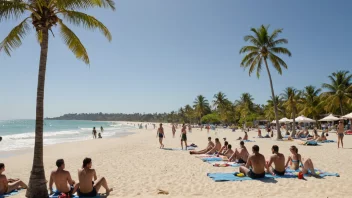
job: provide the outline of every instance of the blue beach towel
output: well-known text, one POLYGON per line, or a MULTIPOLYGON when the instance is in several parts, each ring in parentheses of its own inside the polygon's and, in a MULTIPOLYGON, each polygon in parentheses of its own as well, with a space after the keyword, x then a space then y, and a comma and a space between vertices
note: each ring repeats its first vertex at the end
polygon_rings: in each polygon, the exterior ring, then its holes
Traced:
POLYGON ((244 142, 256 142, 253 140, 241 140, 244 142))
POLYGON ((222 158, 218 157, 210 157, 208 158, 202 158, 202 161, 207 162, 222 161, 222 158))
POLYGON ((18 194, 19 191, 17 190, 12 191, 11 193, 3 194, 5 195, 0 195, 0 198, 4 198, 12 196, 18 194))
MULTIPOLYGON (((161 148, 164 150, 180 151, 182 151, 182 149, 180 148, 161 148)), ((183 151, 194 150, 195 150, 195 147, 187 147, 187 150, 184 149, 183 151)))
POLYGON ((318 143, 335 143, 337 141, 331 140, 327 140, 323 141, 318 143))
MULTIPOLYGON (((55 191, 54 194, 50 195, 49 198, 58 198, 58 197, 61 193, 57 191, 55 191)), ((74 195, 72 196, 70 197, 72 198, 85 198, 85 197, 74 195)), ((102 196, 98 195, 94 197, 89 197, 92 198, 99 198, 104 197, 106 196, 102 196)))

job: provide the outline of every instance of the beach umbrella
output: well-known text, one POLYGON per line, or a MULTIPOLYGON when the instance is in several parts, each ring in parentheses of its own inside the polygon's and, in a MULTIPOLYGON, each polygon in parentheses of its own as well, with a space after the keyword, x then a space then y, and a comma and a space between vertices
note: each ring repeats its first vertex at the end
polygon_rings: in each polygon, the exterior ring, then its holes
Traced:
POLYGON ((293 122, 293 120, 289 119, 285 117, 285 118, 280 119, 279 122, 282 123, 286 123, 293 122))
POLYGON ((352 113, 350 113, 346 115, 341 118, 348 119, 352 119, 352 113))
POLYGON ((295 119, 295 122, 302 123, 308 123, 317 122, 315 120, 308 118, 302 115, 298 117, 295 119))
POLYGON ((270 123, 275 124, 276 122, 276 120, 274 120, 270 123))
POLYGON ((341 119, 334 116, 332 115, 334 114, 331 114, 327 116, 320 120, 318 121, 323 122, 328 122, 340 120, 341 119))

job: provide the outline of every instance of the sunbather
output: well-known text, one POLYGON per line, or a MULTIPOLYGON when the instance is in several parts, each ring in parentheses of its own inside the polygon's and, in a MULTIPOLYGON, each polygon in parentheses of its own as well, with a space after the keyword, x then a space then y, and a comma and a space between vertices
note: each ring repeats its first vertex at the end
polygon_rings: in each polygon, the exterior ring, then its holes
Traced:
POLYGON ((224 153, 224 157, 225 155, 229 160, 230 158, 234 153, 233 149, 232 151, 232 146, 230 143, 227 148, 228 148, 226 152, 224 153))
POLYGON ((27 185, 25 183, 18 179, 7 179, 7 178, 3 173, 5 170, 5 165, 2 163, 0 163, 0 195, 4 195, 5 194, 10 193, 15 190, 18 189, 27 189, 27 185))
POLYGON ((84 197, 96 197, 102 185, 105 189, 108 196, 112 190, 113 192, 113 189, 108 187, 107 180, 103 177, 99 179, 97 179, 96 171, 93 169, 91 169, 92 165, 92 160, 89 158, 85 158, 83 161, 83 165, 81 169, 78 170, 79 184, 78 195, 84 197))
POLYGON ((298 148, 295 146, 291 146, 290 149, 290 151, 292 155, 288 157, 285 167, 287 168, 290 163, 290 168, 293 170, 299 170, 301 164, 302 173, 304 174, 308 173, 308 169, 312 175, 316 177, 320 177, 315 173, 314 168, 314 166, 312 160, 309 158, 303 162, 303 159, 302 159, 300 154, 298 154, 298 148))
POLYGON ((285 156, 281 153, 279 153, 279 148, 277 145, 273 145, 272 148, 272 154, 273 154, 270 158, 270 159, 267 163, 267 168, 268 172, 269 172, 274 175, 279 175, 281 176, 285 174, 285 156), (275 167, 272 167, 273 162, 275 167))
POLYGON ((320 136, 316 141, 321 142, 328 140, 327 139, 325 135, 325 132, 322 132, 321 138, 320 136))
POLYGON ((240 137, 236 140, 248 140, 248 135, 246 131, 245 130, 245 134, 243 138, 241 137, 240 137))
POLYGON ((198 151, 190 151, 190 154, 204 154, 211 150, 215 145, 214 142, 211 141, 211 137, 208 137, 208 144, 206 148, 202 150, 198 151))
POLYGON ((219 155, 222 155, 227 151, 228 147, 228 143, 226 140, 224 143, 224 147, 223 145, 219 152, 219 155))
POLYGON ((73 181, 69 172, 64 170, 65 168, 65 164, 63 159, 58 159, 56 162, 57 170, 53 171, 52 172, 50 176, 49 189, 49 194, 53 194, 53 185, 55 182, 56 189, 61 193, 65 193, 65 194, 70 196, 76 192, 79 186, 77 183, 75 186, 75 182, 74 179, 73 181))
POLYGON ((248 157, 248 160, 245 166, 241 166, 239 169, 240 172, 245 174, 249 177, 253 179, 261 178, 265 177, 265 170, 266 164, 265 157, 261 154, 259 152, 259 146, 255 145, 252 148, 252 150, 253 154, 248 157))
POLYGON ((219 152, 221 148, 221 144, 218 138, 215 138, 215 145, 211 150, 206 153, 207 154, 211 155, 216 153, 220 153, 219 152))
POLYGON ((231 157, 229 159, 230 162, 245 163, 246 163, 249 155, 249 153, 245 146, 244 147, 244 143, 242 140, 240 143, 240 148, 235 150, 235 151, 231 157))

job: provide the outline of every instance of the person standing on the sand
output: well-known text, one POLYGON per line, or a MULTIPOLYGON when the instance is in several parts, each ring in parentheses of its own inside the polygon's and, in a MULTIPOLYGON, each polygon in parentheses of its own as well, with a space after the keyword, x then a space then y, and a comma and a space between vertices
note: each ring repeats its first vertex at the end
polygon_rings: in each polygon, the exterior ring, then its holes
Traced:
POLYGON ((172 128, 173 138, 175 137, 176 129, 175 124, 172 124, 172 128))
POLYGON ((338 149, 340 146, 340 141, 341 143, 342 149, 343 147, 344 130, 344 125, 343 120, 340 120, 339 123, 337 131, 338 139, 338 149))
POLYGON ((183 141, 185 144, 185 148, 187 151, 187 133, 185 124, 182 125, 181 134, 181 147, 183 151, 183 141))
POLYGON ((97 132, 95 127, 93 127, 92 136, 93 134, 93 139, 96 139, 97 132))

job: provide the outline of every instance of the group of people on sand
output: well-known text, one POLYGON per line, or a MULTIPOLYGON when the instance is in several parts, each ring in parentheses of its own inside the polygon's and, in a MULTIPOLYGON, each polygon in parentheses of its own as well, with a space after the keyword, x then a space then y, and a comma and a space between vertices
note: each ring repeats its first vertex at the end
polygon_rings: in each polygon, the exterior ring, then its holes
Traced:
POLYGON ((269 157, 269 161, 266 161, 264 156, 259 153, 259 146, 255 144, 252 148, 252 154, 250 154, 245 146, 243 141, 240 141, 240 147, 234 150, 232 149, 232 145, 227 142, 225 137, 224 140, 224 146, 222 146, 218 138, 215 139, 215 143, 211 141, 211 137, 208 137, 208 144, 206 148, 202 150, 198 151, 190 151, 190 154, 204 154, 209 155, 224 156, 227 161, 231 162, 235 162, 243 165, 239 169, 240 172, 254 179, 264 177, 267 172, 273 175, 284 175, 286 168, 291 167, 289 168, 293 170, 300 171, 304 174, 307 174, 310 170, 310 174, 316 177, 320 177, 315 173, 313 163, 311 159, 304 160, 298 152, 298 148, 295 146, 291 146, 290 149, 291 155, 285 161, 285 156, 281 153, 279 153, 279 148, 277 145, 273 145, 271 150, 273 155, 269 157))
MULTIPOLYGON (((65 170, 65 163, 63 159, 58 159, 56 162, 57 169, 51 172, 49 184, 49 193, 50 195, 55 193, 60 194, 64 194, 68 197, 76 193, 82 197, 93 197, 97 196, 100 189, 102 186, 106 191, 106 193, 108 196, 113 189, 108 187, 107 180, 103 177, 98 179, 95 169, 92 169, 92 160, 89 158, 84 158, 82 167, 78 171, 78 175, 79 181, 77 184, 71 177, 70 172, 65 170), (54 192, 53 186, 55 183, 56 191, 54 192)), ((8 179, 3 173, 5 170, 5 165, 2 163, 0 163, 0 195, 3 195, 19 189, 26 189, 27 185, 19 179, 8 179)))
POLYGON ((102 138, 101 133, 105 132, 104 131, 104 129, 101 125, 100 130, 100 132, 98 134, 98 138, 97 135, 96 127, 93 127, 92 133, 93 137, 93 139, 102 138))
MULTIPOLYGON (((182 151, 184 147, 186 151, 187 149, 187 128, 185 124, 183 124, 181 130, 180 139, 181 137, 181 145, 182 151)), ((162 124, 161 122, 157 131, 157 137, 159 138, 160 148, 164 148, 163 139, 165 138, 165 134, 164 129, 162 126, 162 124)), ((175 137, 176 130, 177 126, 176 127, 173 123, 172 128, 173 137, 175 137)), ((192 129, 191 125, 188 125, 188 131, 191 132, 192 130, 192 129)))

